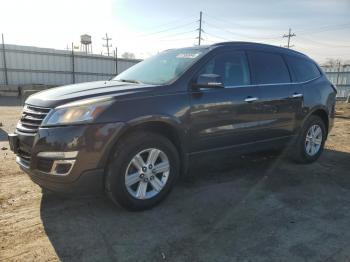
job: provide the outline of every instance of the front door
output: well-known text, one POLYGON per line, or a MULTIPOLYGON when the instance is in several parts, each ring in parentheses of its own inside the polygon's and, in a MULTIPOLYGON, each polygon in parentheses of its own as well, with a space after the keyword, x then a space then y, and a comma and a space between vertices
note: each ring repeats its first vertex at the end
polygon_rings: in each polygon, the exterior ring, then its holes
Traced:
POLYGON ((223 82, 224 88, 195 88, 190 91, 191 105, 190 117, 191 127, 191 152, 203 151, 223 148, 260 140, 260 116, 261 108, 259 100, 260 96, 259 86, 251 85, 249 68, 247 58, 244 51, 231 51, 218 54, 207 63, 200 71, 197 75, 206 74, 213 74, 220 75, 223 82))

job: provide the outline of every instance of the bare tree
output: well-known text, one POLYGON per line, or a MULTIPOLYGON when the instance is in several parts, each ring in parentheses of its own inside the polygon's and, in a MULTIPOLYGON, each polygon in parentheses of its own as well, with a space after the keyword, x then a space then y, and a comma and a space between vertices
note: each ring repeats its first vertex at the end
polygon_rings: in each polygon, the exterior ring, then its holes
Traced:
POLYGON ((325 71, 339 71, 342 69, 340 68, 348 67, 350 65, 350 61, 348 60, 336 59, 328 58, 324 64, 321 66, 327 70, 325 71))
POLYGON ((131 59, 135 59, 135 54, 130 52, 125 52, 122 54, 122 58, 131 59))

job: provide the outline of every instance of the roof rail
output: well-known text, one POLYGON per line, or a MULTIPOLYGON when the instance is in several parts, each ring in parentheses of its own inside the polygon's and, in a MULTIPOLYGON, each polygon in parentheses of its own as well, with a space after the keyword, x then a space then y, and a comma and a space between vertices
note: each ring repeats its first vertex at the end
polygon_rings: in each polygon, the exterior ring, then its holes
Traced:
POLYGON ((238 41, 230 41, 226 42, 221 42, 212 44, 211 46, 215 47, 216 46, 224 46, 237 45, 256 46, 271 48, 280 49, 278 50, 283 50, 284 52, 288 52, 297 54, 301 55, 306 56, 306 55, 300 52, 282 47, 268 44, 252 42, 238 41))

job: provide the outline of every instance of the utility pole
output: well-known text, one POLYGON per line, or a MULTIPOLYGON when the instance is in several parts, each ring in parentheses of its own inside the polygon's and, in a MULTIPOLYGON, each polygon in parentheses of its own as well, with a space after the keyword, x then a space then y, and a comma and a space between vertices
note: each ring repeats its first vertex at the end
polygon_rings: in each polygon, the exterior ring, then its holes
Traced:
POLYGON ((287 38, 286 37, 288 38, 288 43, 286 47, 289 49, 289 48, 293 46, 290 45, 290 41, 291 37, 295 37, 296 36, 293 32, 293 35, 291 32, 291 28, 289 28, 289 32, 288 35, 283 35, 283 38, 287 38))
POLYGON ((199 27, 197 30, 199 31, 198 40, 198 44, 200 47, 201 43, 201 40, 203 40, 201 36, 202 31, 203 33, 202 24, 202 11, 200 11, 199 27))
POLYGON ((110 51, 109 48, 113 46, 109 44, 109 41, 113 39, 111 38, 109 38, 107 34, 106 32, 105 38, 103 38, 101 39, 106 41, 106 45, 104 45, 102 46, 107 48, 107 53, 108 57, 110 55, 110 51))

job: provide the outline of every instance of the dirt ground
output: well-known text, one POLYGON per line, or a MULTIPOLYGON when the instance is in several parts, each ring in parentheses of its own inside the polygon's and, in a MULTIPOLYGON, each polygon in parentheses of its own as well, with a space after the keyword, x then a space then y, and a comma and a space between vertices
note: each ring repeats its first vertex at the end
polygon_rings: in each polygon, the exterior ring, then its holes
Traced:
POLYGON ((67 198, 50 193, 42 194, 41 189, 33 183, 15 164, 15 158, 8 148, 6 132, 13 131, 21 110, 18 106, 0 106, 0 181, 0 261, 205 261, 350 261, 350 104, 340 103, 337 107, 337 116, 335 125, 326 144, 326 149, 319 161, 310 165, 298 165, 273 153, 268 153, 237 157, 227 157, 218 166, 209 161, 197 162, 190 171, 193 176, 192 180, 180 181, 168 198, 158 206, 149 211, 134 213, 112 205, 103 195, 96 196, 67 198))

